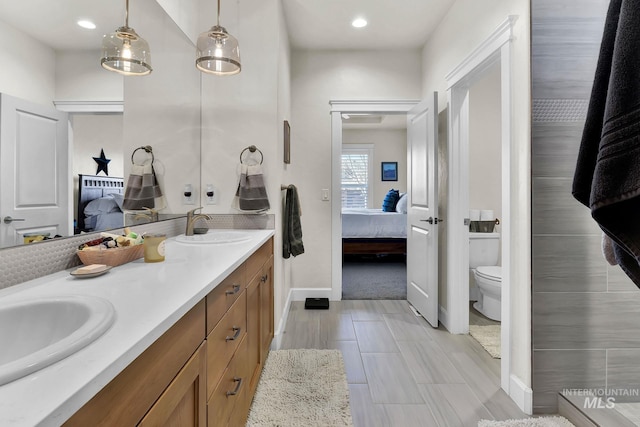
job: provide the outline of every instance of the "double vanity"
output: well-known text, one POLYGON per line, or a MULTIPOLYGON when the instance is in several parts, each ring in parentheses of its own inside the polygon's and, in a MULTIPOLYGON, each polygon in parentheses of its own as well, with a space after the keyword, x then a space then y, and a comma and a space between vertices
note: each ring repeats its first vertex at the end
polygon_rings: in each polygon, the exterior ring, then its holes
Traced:
POLYGON ((99 277, 77 278, 63 271, 2 290, 0 296, 0 344, 4 354, 0 356, 0 426, 153 425, 179 419, 181 424, 219 426, 244 424, 273 335, 273 230, 228 230, 193 239, 183 235, 166 241, 166 262, 146 264, 142 259, 113 268, 99 277))

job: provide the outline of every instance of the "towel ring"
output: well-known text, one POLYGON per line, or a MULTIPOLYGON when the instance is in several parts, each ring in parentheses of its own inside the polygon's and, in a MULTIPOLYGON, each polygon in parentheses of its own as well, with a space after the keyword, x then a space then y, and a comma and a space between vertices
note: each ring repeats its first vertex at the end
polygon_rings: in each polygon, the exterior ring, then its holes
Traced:
POLYGON ((151 145, 150 147, 148 144, 147 146, 142 146, 135 149, 132 154, 131 157, 132 164, 135 164, 134 157, 135 153, 140 150, 144 150, 147 153, 151 154, 151 161, 152 165, 154 161, 155 160, 151 145))
POLYGON ((243 163, 242 160, 242 155, 243 155, 245 151, 249 150, 250 153, 253 153, 257 151, 260 153, 261 157, 260 164, 262 164, 264 159, 263 153, 254 145, 252 145, 250 146, 245 148, 240 154, 240 162, 243 163))

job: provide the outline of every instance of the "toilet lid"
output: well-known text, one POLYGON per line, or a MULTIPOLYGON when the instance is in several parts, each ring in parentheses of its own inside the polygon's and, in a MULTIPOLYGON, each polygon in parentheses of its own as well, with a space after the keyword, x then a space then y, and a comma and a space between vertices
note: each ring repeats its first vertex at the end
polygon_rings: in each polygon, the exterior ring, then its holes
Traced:
POLYGON ((501 266, 480 266, 476 268, 476 271, 479 275, 491 280, 501 281, 501 266))

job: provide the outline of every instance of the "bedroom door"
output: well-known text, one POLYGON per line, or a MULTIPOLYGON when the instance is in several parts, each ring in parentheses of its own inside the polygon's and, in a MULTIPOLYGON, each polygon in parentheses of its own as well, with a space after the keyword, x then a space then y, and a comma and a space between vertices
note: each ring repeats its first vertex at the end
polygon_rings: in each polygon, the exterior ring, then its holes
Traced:
POLYGON ((57 234, 67 236, 74 233, 71 228, 69 147, 68 138, 68 115, 53 108, 32 103, 0 93, 0 170, 0 247, 4 247, 23 244, 25 233, 48 233, 52 237, 57 234))
POLYGON ((438 327, 438 224, 442 221, 438 216, 438 169, 438 143, 437 114, 438 108, 437 93, 435 92, 425 100, 412 109, 407 116, 407 131, 408 171, 407 187, 408 197, 407 222, 407 299, 433 327, 438 327))

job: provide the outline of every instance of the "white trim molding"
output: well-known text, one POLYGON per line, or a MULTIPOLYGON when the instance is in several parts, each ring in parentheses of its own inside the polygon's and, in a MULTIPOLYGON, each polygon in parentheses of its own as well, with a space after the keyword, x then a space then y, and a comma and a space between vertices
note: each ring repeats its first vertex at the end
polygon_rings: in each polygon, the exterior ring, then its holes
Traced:
POLYGON ((532 415, 533 411, 532 396, 533 392, 531 388, 527 387, 516 375, 510 375, 510 396, 518 406, 521 410, 523 412, 528 415, 532 415))
POLYGON ((471 85, 484 76, 491 66, 501 66, 501 142, 502 208, 501 231, 502 276, 501 339, 501 387, 523 408, 532 408, 532 393, 526 393, 524 383, 511 381, 511 338, 512 330, 511 289, 513 285, 511 271, 512 208, 511 193, 512 159, 514 135, 512 111, 513 99, 513 68, 511 54, 514 24, 518 16, 509 16, 497 29, 446 76, 449 108, 448 136, 449 140, 448 175, 449 186, 448 191, 449 208, 446 221, 448 238, 447 261, 447 307, 450 333, 468 333, 469 317, 468 303, 469 297, 468 253, 459 249, 468 246, 468 226, 464 223, 469 211, 469 111, 469 92, 471 85))
POLYGON ((124 101, 53 101, 55 108, 61 111, 71 113, 122 113, 124 110, 124 101))

